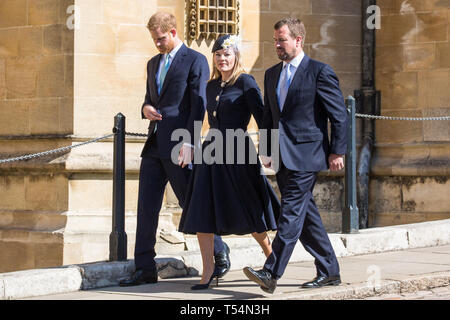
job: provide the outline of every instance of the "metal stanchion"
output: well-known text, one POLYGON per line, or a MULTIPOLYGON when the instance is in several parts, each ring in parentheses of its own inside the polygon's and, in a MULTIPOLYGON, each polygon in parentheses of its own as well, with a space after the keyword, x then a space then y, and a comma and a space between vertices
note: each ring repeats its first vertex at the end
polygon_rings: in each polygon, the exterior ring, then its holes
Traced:
POLYGON ((120 113, 114 117, 115 122, 113 132, 115 133, 114 138, 113 180, 113 195, 112 218, 112 231, 110 235, 110 261, 123 261, 127 259, 127 236, 125 232, 125 116, 120 113))
POLYGON ((348 138, 347 153, 345 159, 345 206, 342 215, 342 233, 358 233, 359 227, 359 214, 357 205, 356 188, 356 144, 355 103, 355 99, 350 95, 346 100, 347 111, 349 118, 348 138))

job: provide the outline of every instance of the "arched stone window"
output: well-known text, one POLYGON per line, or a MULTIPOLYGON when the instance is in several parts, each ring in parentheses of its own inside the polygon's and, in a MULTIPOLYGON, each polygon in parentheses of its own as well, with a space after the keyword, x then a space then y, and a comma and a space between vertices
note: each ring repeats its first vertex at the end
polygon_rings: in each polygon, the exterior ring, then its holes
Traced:
POLYGON ((239 0, 187 0, 188 14, 188 21, 187 38, 190 40, 204 39, 211 38, 215 39, 222 34, 239 34, 239 0))

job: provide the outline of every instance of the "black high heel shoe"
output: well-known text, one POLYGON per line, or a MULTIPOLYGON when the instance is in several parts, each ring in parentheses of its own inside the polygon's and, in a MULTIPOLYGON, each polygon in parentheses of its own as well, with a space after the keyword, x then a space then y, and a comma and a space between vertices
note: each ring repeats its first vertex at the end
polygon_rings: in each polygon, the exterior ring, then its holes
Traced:
POLYGON ((219 276, 216 272, 216 270, 215 269, 208 282, 209 283, 203 284, 197 284, 191 287, 191 290, 201 290, 208 289, 213 279, 216 278, 216 286, 218 286, 219 282, 219 276))

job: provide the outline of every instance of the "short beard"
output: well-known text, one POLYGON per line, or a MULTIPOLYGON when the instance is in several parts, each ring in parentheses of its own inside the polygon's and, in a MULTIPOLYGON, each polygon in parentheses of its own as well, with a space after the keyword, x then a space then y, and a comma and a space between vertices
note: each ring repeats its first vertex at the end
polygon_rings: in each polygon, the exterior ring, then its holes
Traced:
POLYGON ((285 51, 287 50, 283 50, 283 53, 281 55, 277 54, 279 59, 282 61, 291 60, 294 58, 294 55, 287 54, 289 53, 285 51))

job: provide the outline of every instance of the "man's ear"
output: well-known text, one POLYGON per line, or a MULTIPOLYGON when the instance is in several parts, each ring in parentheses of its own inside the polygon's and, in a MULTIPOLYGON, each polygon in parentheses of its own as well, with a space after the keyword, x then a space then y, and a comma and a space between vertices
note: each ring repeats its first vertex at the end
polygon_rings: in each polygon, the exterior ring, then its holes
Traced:
POLYGON ((173 28, 169 31, 173 37, 176 37, 177 35, 177 30, 174 28, 173 28))
POLYGON ((298 36, 296 39, 296 45, 301 47, 302 45, 303 38, 302 36, 298 36))

